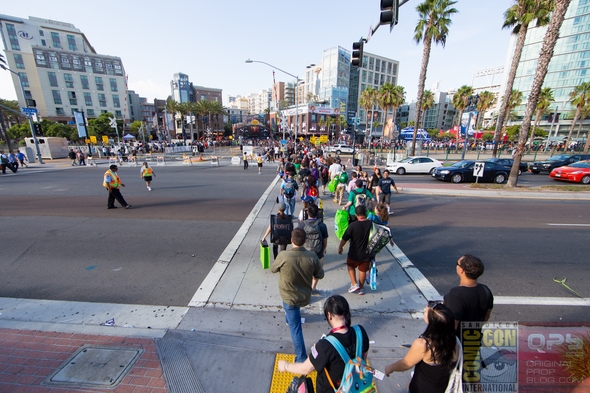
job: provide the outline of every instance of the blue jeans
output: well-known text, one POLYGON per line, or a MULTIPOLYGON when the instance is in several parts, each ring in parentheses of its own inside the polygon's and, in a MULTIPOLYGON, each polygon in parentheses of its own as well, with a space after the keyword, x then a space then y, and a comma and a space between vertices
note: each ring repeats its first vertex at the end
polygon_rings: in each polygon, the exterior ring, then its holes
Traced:
POLYGON ((300 307, 287 305, 284 301, 283 305, 286 315, 286 321, 290 328, 290 332, 294 347, 295 351, 295 362, 303 362, 307 359, 307 355, 305 346, 304 339, 302 332, 301 321, 300 307))
POLYGON ((295 214, 295 204, 296 200, 294 196, 293 198, 284 198, 284 200, 286 207, 285 214, 294 216, 295 214))

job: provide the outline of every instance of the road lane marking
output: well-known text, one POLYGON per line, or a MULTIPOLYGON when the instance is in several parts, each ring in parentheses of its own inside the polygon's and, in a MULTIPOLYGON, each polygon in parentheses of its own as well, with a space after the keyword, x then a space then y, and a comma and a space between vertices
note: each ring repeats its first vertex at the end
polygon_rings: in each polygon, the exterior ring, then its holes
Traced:
POLYGON ((494 305, 516 305, 543 306, 547 305, 570 306, 590 306, 590 298, 579 298, 557 297, 536 297, 514 296, 494 296, 494 305))
POLYGON ((577 224, 559 223, 547 223, 547 225, 552 226, 577 226, 586 227, 590 227, 590 224, 577 224))

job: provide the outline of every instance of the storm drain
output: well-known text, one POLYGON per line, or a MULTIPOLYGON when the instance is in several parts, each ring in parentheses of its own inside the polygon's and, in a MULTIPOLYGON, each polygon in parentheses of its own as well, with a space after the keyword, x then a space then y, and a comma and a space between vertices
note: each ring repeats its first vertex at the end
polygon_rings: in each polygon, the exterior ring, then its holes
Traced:
POLYGON ((42 384, 54 386, 104 388, 115 388, 122 380, 131 369, 144 351, 143 348, 115 347, 103 346, 83 346, 43 381, 42 384))

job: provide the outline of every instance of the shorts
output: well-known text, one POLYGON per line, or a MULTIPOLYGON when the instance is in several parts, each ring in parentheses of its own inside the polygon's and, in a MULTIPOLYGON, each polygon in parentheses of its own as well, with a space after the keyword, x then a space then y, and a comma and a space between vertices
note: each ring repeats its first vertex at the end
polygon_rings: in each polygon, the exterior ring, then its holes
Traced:
POLYGON ((143 177, 144 181, 149 182, 153 181, 152 180, 152 176, 145 176, 143 177))
POLYGON ((390 201, 391 193, 386 194, 382 193, 380 193, 379 196, 379 201, 380 203, 384 203, 388 205, 390 204, 390 201))
POLYGON ((352 267, 356 269, 357 267, 360 272, 368 272, 370 269, 370 261, 365 261, 361 262, 353 260, 349 257, 347 257, 346 265, 352 267))
POLYGON ((258 163, 258 167, 261 168, 263 167, 263 164, 262 163, 258 163))

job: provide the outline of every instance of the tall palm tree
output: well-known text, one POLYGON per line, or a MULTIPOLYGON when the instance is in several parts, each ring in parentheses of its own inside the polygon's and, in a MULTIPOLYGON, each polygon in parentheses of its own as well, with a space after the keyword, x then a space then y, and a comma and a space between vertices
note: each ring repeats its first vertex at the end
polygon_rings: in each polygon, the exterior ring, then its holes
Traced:
POLYGON ((496 102, 496 98, 495 94, 491 92, 486 90, 478 94, 479 97, 476 106, 478 113, 476 123, 476 128, 481 129, 483 122, 484 117, 486 112, 494 106, 496 102))
POLYGON ((197 137, 197 140, 200 140, 201 134, 200 136, 199 125, 199 121, 202 119, 206 112, 201 103, 201 101, 196 101, 198 102, 191 102, 191 112, 195 117, 195 125, 197 137))
MULTIPOLYGON (((469 98, 473 93, 473 87, 466 85, 462 85, 453 96, 452 100, 452 104, 455 108, 459 110, 458 127, 456 138, 456 149, 459 145, 459 141, 461 133, 461 124, 464 110, 468 107, 468 102, 469 98)), ((468 138, 467 133, 469 125, 467 125, 466 131, 466 135, 465 144, 468 138)))
MULTIPOLYGON (((168 127, 168 122, 167 115, 172 115, 172 116, 176 115, 178 102, 174 100, 170 97, 166 100, 165 109, 167 114, 165 115, 166 117, 165 121, 164 121, 167 133, 168 133, 168 137, 171 138, 171 131, 168 127)), ((175 133, 174 137, 176 137, 176 122, 174 122, 174 133, 175 133)))
MULTIPOLYGON (((417 102, 421 103, 424 89, 432 42, 445 46, 448 33, 451 22, 450 16, 458 11, 452 7, 457 2, 453 0, 426 0, 415 8, 419 14, 419 20, 416 26, 414 39, 418 45, 422 41, 424 46, 423 51, 422 62, 419 80, 417 102)), ((417 106, 416 121, 414 129, 412 149, 412 155, 415 155, 415 145, 417 132, 419 128, 420 112, 420 105, 417 106)))
POLYGON ((500 133, 504 126, 505 120, 509 113, 507 107, 513 88, 514 80, 524 45, 529 25, 534 21, 536 26, 543 26, 549 24, 550 14, 554 5, 554 0, 515 0, 515 3, 504 12, 504 22, 502 28, 508 28, 512 29, 512 34, 516 35, 517 39, 510 70, 507 79, 506 87, 501 107, 499 112, 494 135, 494 143, 493 156, 497 157, 497 149, 500 133))
POLYGON ((343 128, 345 128, 349 125, 348 124, 346 117, 344 115, 340 115, 337 120, 337 125, 338 125, 340 129, 340 133, 342 133, 343 128))
POLYGON ((554 7, 547 29, 539 55, 536 71, 526 107, 522 124, 520 130, 517 150, 514 156, 514 162, 510 174, 507 187, 515 187, 517 184, 519 167, 523 154, 533 114, 537 105, 540 93, 548 68, 549 63, 553 55, 555 44, 559 36, 559 32, 560 28, 563 23, 564 17, 571 0, 555 0, 554 7))
POLYGON ((587 118, 590 113, 590 101, 580 112, 580 116, 579 121, 580 119, 578 130, 576 134, 576 138, 579 138, 584 120, 587 118))
POLYGON ((570 144, 573 131, 583 109, 590 104, 590 82, 584 82, 579 85, 575 87, 573 91, 570 94, 570 98, 572 105, 576 107, 576 111, 574 117, 567 139, 566 146, 570 144))
POLYGON ((187 141, 185 126, 185 120, 187 116, 191 113, 192 106, 190 102, 184 102, 182 103, 177 103, 176 106, 176 111, 180 114, 181 128, 183 140, 183 141, 186 146, 186 139, 187 141))
POLYGON ((365 109, 367 119, 366 120, 367 125, 369 125, 371 134, 372 132, 372 123, 374 107, 377 103, 377 93, 378 93, 376 89, 372 87, 368 87, 364 90, 363 90, 359 98, 359 105, 365 109))
POLYGON ((421 110, 423 111, 423 116, 422 123, 425 124, 425 119, 426 111, 434 106, 434 96, 433 92, 429 90, 425 90, 423 94, 421 106, 421 110))
POLYGON ((550 87, 546 87, 541 89, 539 97, 538 102, 535 109, 535 121, 532 130, 530 140, 530 147, 532 147, 535 131, 543 115, 546 114, 551 104, 554 100, 553 92, 550 87))

